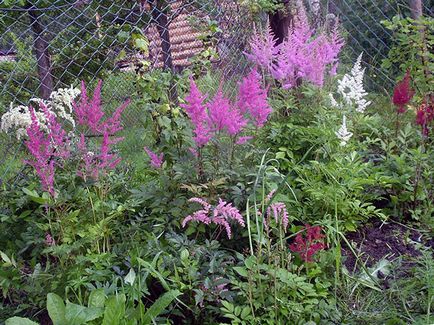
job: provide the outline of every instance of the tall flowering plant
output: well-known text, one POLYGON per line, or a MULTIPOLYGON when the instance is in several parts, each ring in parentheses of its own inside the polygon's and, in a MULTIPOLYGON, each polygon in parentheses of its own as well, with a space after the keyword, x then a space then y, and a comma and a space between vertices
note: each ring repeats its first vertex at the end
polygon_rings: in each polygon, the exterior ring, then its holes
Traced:
POLYGON ((232 206, 232 203, 229 203, 219 198, 219 203, 213 208, 208 202, 201 198, 191 198, 188 202, 194 202, 199 204, 203 207, 201 209, 196 211, 192 214, 184 218, 182 222, 182 227, 184 227, 190 222, 197 222, 202 223, 206 225, 214 224, 223 228, 225 231, 229 240, 232 236, 232 230, 230 222, 238 223, 242 227, 246 226, 244 220, 238 209, 232 206))
POLYGON ((33 108, 29 107, 31 122, 26 131, 27 137, 25 144, 31 156, 25 162, 33 167, 40 180, 43 190, 48 191, 51 195, 55 196, 54 184, 56 168, 64 166, 66 162, 77 155, 72 155, 74 150, 73 145, 75 143, 80 162, 78 167, 77 174, 84 179, 91 178, 96 180, 99 176, 116 167, 120 161, 120 157, 113 153, 112 146, 123 139, 114 135, 122 129, 120 117, 130 101, 127 101, 116 110, 112 116, 106 117, 102 109, 101 94, 101 80, 95 90, 92 98, 88 97, 84 81, 82 84, 80 101, 71 103, 77 121, 71 124, 85 126, 95 133, 94 135, 101 137, 101 143, 99 149, 91 151, 84 132, 78 133, 78 128, 68 133, 58 121, 57 116, 44 101, 39 101, 40 109, 39 115, 33 108))
POLYGON ((280 44, 277 43, 269 26, 265 34, 255 33, 250 42, 250 52, 246 53, 247 58, 267 72, 275 79, 280 81, 284 88, 294 88, 303 80, 310 82, 315 85, 322 87, 326 73, 335 74, 338 63, 338 56, 344 44, 344 42, 338 31, 339 25, 336 23, 329 34, 325 32, 326 28, 321 29, 324 31, 317 32, 310 26, 304 6, 299 4, 297 10, 297 14, 294 18, 293 25, 288 32, 288 37, 280 44))
POLYGON ((185 99, 186 103, 181 105, 185 110, 194 127, 194 140, 198 148, 205 146, 210 140, 217 137, 222 134, 226 134, 243 144, 247 139, 241 135, 247 128, 250 120, 253 126, 257 128, 263 127, 269 116, 272 110, 267 101, 267 91, 262 88, 259 74, 254 68, 239 84, 238 99, 236 102, 232 102, 225 96, 220 88, 211 100, 205 102, 206 96, 201 93, 193 79, 190 79, 190 93, 185 99))
POLYGON ((24 161, 33 167, 40 180, 43 190, 48 191, 53 197, 55 194, 54 184, 55 168, 61 166, 64 160, 69 158, 69 140, 65 132, 57 121, 53 113, 51 113, 45 105, 41 101, 40 106, 46 120, 46 126, 48 131, 44 132, 37 117, 33 107, 29 107, 30 116, 32 121, 30 125, 27 129, 27 139, 24 143, 32 158, 24 161))
POLYGON ((96 180, 102 175, 106 174, 108 170, 112 170, 118 165, 121 160, 115 153, 112 153, 112 146, 116 144, 124 138, 116 137, 116 133, 122 130, 121 121, 121 116, 123 112, 129 104, 129 100, 125 101, 122 105, 115 110, 112 116, 106 117, 102 108, 101 93, 102 81, 99 81, 94 91, 93 97, 89 97, 85 83, 82 81, 80 101, 73 103, 74 111, 77 117, 77 124, 88 128, 97 136, 102 137, 101 144, 97 152, 90 150, 85 134, 82 131, 79 135, 78 149, 81 155, 81 162, 77 174, 85 180, 89 178, 96 180))

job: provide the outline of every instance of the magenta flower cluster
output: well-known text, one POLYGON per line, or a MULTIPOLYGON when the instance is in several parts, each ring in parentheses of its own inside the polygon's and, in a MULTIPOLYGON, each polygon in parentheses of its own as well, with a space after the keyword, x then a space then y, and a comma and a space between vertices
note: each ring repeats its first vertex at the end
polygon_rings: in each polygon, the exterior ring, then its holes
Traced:
POLYGON ((33 167, 40 180, 43 190, 48 192, 53 196, 55 195, 54 184, 54 180, 56 167, 62 166, 65 159, 69 158, 69 140, 65 132, 57 121, 53 113, 49 111, 45 104, 41 102, 40 107, 46 120, 46 124, 48 131, 43 130, 38 121, 34 108, 30 106, 31 123, 27 130, 28 139, 24 143, 32 158, 24 161, 33 167))
MULTIPOLYGON (((277 225, 282 225, 286 233, 289 222, 288 211, 287 213, 286 205, 282 202, 272 202, 268 207, 266 212, 266 216, 263 221, 264 223, 265 229, 269 230, 269 225, 273 217, 277 225)), ((276 191, 272 190, 267 196, 265 200, 265 204, 266 203, 270 202, 276 191)))
POLYGON ((229 239, 232 237, 232 230, 229 222, 234 221, 243 227, 246 225, 242 216, 237 208, 233 207, 231 203, 228 203, 220 198, 217 206, 213 207, 207 202, 203 199, 199 198, 191 198, 188 202, 194 202, 200 204, 202 207, 202 209, 198 210, 192 214, 183 219, 182 223, 182 227, 186 226, 188 222, 194 221, 202 223, 208 225, 212 223, 220 226, 225 227, 224 228, 229 239))
POLYGON ((180 104, 186 111, 194 127, 194 141, 199 148, 204 146, 214 137, 223 132, 237 140, 236 144, 242 144, 248 141, 250 137, 240 135, 246 128, 250 120, 255 127, 262 127, 268 118, 271 112, 271 108, 267 101, 267 91, 261 87, 261 79, 256 70, 252 70, 252 72, 242 80, 239 86, 238 100, 234 103, 224 96, 221 87, 211 101, 205 102, 206 96, 202 94, 192 78, 190 80, 190 93, 185 99, 187 104, 180 104))
POLYGON ((246 53, 247 58, 265 70, 274 78, 282 82, 284 88, 293 88, 302 80, 308 81, 322 88, 324 82, 324 78, 327 71, 332 75, 336 73, 338 62, 338 56, 344 44, 344 42, 338 31, 339 25, 336 23, 330 34, 325 32, 326 28, 321 29, 322 31, 316 33, 310 25, 304 8, 301 4, 298 9, 298 14, 294 19, 294 25, 289 29, 288 36, 281 44, 278 45, 270 27, 265 34, 255 33, 250 42, 251 53, 246 53))
POLYGON ((128 100, 116 110, 113 115, 104 119, 105 115, 102 109, 101 94, 101 80, 94 91, 93 99, 88 97, 84 81, 82 85, 80 102, 73 105, 78 124, 89 128, 95 136, 102 138, 100 147, 91 152, 84 133, 77 135, 72 132, 68 135, 56 118, 41 101, 40 107, 46 121, 47 129, 43 130, 39 123, 34 109, 30 106, 30 111, 32 122, 27 131, 28 139, 25 144, 32 157, 25 162, 33 167, 40 180, 43 190, 47 191, 53 196, 55 195, 54 182, 56 167, 61 167, 66 160, 71 157, 72 148, 70 138, 77 138, 77 148, 79 153, 80 161, 77 174, 84 179, 91 178, 97 180, 99 176, 116 167, 120 161, 119 157, 112 152, 112 146, 123 139, 113 136, 122 129, 121 122, 121 115, 129 103, 128 100))
POLYGON ((73 103, 74 111, 78 120, 78 124, 87 127, 92 131, 94 136, 99 136, 103 138, 98 152, 90 151, 85 135, 81 132, 78 147, 81 154, 82 160, 77 174, 85 180, 89 178, 96 180, 102 175, 106 174, 107 171, 115 168, 119 163, 121 159, 116 154, 112 153, 112 146, 123 139, 114 136, 117 132, 122 130, 121 121, 121 115, 128 105, 130 100, 125 101, 121 106, 117 108, 111 116, 104 119, 105 114, 102 108, 101 93, 102 82, 99 81, 94 91, 93 97, 89 99, 85 83, 82 81, 80 101, 77 103, 73 103))
POLYGON ((150 159, 150 164, 153 168, 158 169, 159 169, 162 167, 164 160, 164 155, 163 153, 157 154, 152 151, 147 147, 144 147, 145 152, 146 152, 150 159))

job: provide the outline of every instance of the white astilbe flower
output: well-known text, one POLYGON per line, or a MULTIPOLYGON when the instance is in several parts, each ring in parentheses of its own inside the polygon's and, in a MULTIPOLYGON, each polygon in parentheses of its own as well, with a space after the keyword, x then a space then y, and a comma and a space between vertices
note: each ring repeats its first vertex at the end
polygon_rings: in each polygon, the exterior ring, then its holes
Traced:
POLYGON ((345 146, 351 138, 353 135, 353 133, 349 132, 347 129, 346 121, 346 117, 344 114, 342 124, 340 128, 336 133, 335 131, 336 136, 341 140, 341 146, 345 146))
POLYGON ((361 67, 362 53, 361 53, 355 63, 350 73, 344 75, 342 79, 338 81, 338 87, 337 92, 343 98, 343 103, 338 103, 335 99, 331 93, 330 96, 332 106, 341 108, 345 105, 353 106, 358 113, 363 113, 367 107, 372 103, 364 98, 369 94, 364 90, 363 81, 365 70, 366 69, 361 67))
MULTIPOLYGON (((75 128, 75 121, 73 117, 72 106, 73 101, 80 94, 80 90, 71 86, 70 88, 59 89, 56 91, 52 92, 49 99, 45 100, 38 98, 34 98, 30 99, 30 103, 34 108, 39 108, 40 103, 45 104, 45 105, 49 111, 58 117, 71 123, 72 127, 75 128)), ((20 140, 27 135, 27 129, 32 122, 30 112, 28 107, 23 105, 15 106, 11 102, 9 110, 1 117, 0 131, 7 133, 13 131, 15 132, 15 136, 20 140)), ((43 113, 36 110, 35 113, 39 124, 42 130, 47 130, 46 123, 46 119, 43 113)))
MULTIPOLYGON (((29 108, 26 106, 21 105, 14 107, 11 102, 10 109, 1 117, 0 131, 7 133, 11 130, 14 130, 16 135, 17 139, 21 139, 27 135, 27 128, 32 124, 29 108)), ((43 113, 39 112, 35 112, 37 118, 40 125, 42 129, 45 129, 45 117, 43 113)))
POLYGON ((72 87, 68 88, 61 88, 51 93, 48 107, 58 116, 70 122, 75 129, 75 121, 73 117, 72 110, 73 110, 72 103, 78 96, 81 92, 80 89, 72 87))

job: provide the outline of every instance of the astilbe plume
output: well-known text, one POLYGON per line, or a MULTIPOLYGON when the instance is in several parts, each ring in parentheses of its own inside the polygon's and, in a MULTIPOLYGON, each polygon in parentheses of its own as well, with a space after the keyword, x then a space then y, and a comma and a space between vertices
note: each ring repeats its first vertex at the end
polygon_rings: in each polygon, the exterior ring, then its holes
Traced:
POLYGON ((429 103, 425 101, 418 107, 416 115, 416 123, 421 126, 422 130, 422 133, 425 137, 429 135, 429 126, 432 121, 434 121, 434 102, 429 103))
POLYGON ((250 41, 250 47, 251 53, 245 52, 246 57, 257 65, 269 71, 274 71, 274 63, 279 52, 279 47, 276 40, 274 33, 272 31, 271 26, 268 26, 265 34, 257 33, 256 28, 254 30, 254 34, 250 41))
POLYGON ((321 226, 310 226, 308 223, 303 230, 298 233, 293 243, 289 245, 290 250, 294 252, 299 254, 303 261, 308 262, 313 262, 313 257, 317 252, 326 248, 324 241, 325 236, 322 232, 321 226))
POLYGON ((150 159, 150 164, 153 168, 158 169, 159 169, 162 167, 164 160, 164 154, 162 153, 158 154, 158 155, 145 146, 144 148, 145 152, 146 152, 150 159))
POLYGON ((410 101, 413 97, 415 93, 415 92, 410 86, 410 79, 411 79, 409 70, 407 70, 406 74, 403 79, 395 86, 393 94, 392 101, 395 106, 397 106, 397 114, 401 114, 405 112, 405 107, 410 101))
POLYGON ((247 124, 247 122, 236 108, 232 106, 229 100, 223 96, 223 92, 220 88, 212 100, 208 104, 208 111, 209 115, 208 119, 209 123, 209 128, 214 134, 222 131, 226 131, 229 135, 234 136, 240 133, 247 124))
POLYGON ((270 31, 265 35, 255 33, 250 42, 251 52, 246 54, 248 59, 269 72, 273 78, 281 81, 284 88, 292 88, 298 85, 300 78, 308 81, 322 88, 324 81, 324 76, 328 69, 335 71, 337 67, 338 60, 338 56, 344 44, 343 38, 339 35, 337 22, 329 36, 324 32, 315 35, 314 29, 309 25, 308 19, 303 4, 298 4, 298 13, 294 20, 294 25, 289 30, 287 39, 283 41, 280 45, 276 45, 273 35, 270 31))
MULTIPOLYGON (((286 207, 286 205, 282 202, 272 202, 267 209, 266 218, 265 217, 263 221, 265 227, 268 231, 269 227, 270 219, 273 217, 277 225, 281 224, 282 225, 285 232, 286 232, 289 222, 288 213, 286 207)), ((265 200, 265 204, 266 203, 270 202, 276 191, 272 190, 267 196, 265 200)))
POLYGON ((193 202, 199 203, 202 207, 202 209, 198 210, 191 215, 189 215, 183 219, 182 223, 182 227, 185 227, 189 222, 194 221, 202 223, 206 225, 213 223, 220 226, 224 228, 229 239, 232 237, 232 230, 229 222, 234 221, 244 228, 245 225, 244 220, 237 208, 233 207, 231 203, 228 203, 220 198, 218 205, 213 208, 210 204, 203 199, 199 198, 193 198, 188 201, 193 202))
POLYGON ((40 180, 43 190, 48 191, 53 197, 55 193, 54 188, 55 161, 54 163, 54 149, 51 145, 49 139, 41 129, 33 107, 29 107, 32 122, 27 129, 27 134, 28 138, 25 142, 25 146, 32 156, 32 160, 25 160, 25 162, 33 167, 40 180))
POLYGON ((261 78, 258 72, 254 68, 242 81, 239 85, 238 100, 237 104, 242 114, 248 113, 252 119, 255 126, 258 127, 262 127, 267 120, 269 115, 273 111, 267 101, 267 91, 261 87, 261 78))
POLYGON ((368 101, 364 98, 368 95, 364 88, 363 82, 365 70, 361 64, 363 53, 361 53, 357 59, 350 73, 345 74, 342 79, 338 81, 338 87, 337 92, 341 97, 343 102, 339 103, 337 102, 332 94, 329 94, 331 100, 332 106, 339 108, 343 108, 345 104, 351 107, 355 107, 355 111, 363 114, 366 109, 372 102, 368 101))
POLYGON ((24 142, 33 159, 25 160, 25 162, 33 167, 40 180, 43 189, 48 192, 53 196, 55 195, 54 184, 54 179, 56 166, 61 166, 63 160, 69 157, 69 141, 65 132, 57 121, 53 113, 50 112, 44 103, 40 103, 41 109, 45 117, 47 130, 45 133, 40 126, 34 107, 29 107, 30 116, 32 121, 30 125, 27 129, 27 133, 28 139, 24 142))
POLYGON ((82 81, 81 92, 81 99, 79 103, 73 103, 74 110, 77 116, 79 125, 87 126, 97 135, 102 136, 102 141, 99 149, 99 153, 97 154, 88 150, 84 134, 80 134, 80 139, 78 147, 82 155, 82 163, 77 174, 84 179, 90 177, 96 180, 102 175, 106 174, 108 170, 114 169, 120 163, 121 159, 116 154, 112 153, 112 146, 123 140, 123 138, 114 136, 118 131, 122 130, 121 121, 121 115, 128 105, 130 101, 126 101, 119 107, 115 111, 110 117, 103 119, 105 115, 102 109, 101 92, 102 82, 99 81, 92 98, 88 97, 85 83, 82 81))
POLYGON ((186 104, 179 105, 186 110, 187 114, 192 122, 194 126, 194 140, 197 146, 201 147, 207 144, 211 138, 210 130, 208 128, 208 117, 204 103, 205 97, 199 90, 193 79, 190 76, 190 91, 189 95, 185 98, 186 104))

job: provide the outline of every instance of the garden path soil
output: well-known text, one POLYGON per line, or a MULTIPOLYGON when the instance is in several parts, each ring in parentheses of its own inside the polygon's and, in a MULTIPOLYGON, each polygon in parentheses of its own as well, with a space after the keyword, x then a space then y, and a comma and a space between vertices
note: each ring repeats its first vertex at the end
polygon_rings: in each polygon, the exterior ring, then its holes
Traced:
MULTIPOLYGON (((414 242, 423 244, 434 249, 434 239, 426 240, 423 235, 419 232, 392 221, 385 223, 379 220, 376 220, 362 227, 356 232, 347 234, 346 237, 353 246, 358 254, 362 256, 360 258, 364 264, 365 262, 367 267, 371 267, 384 258, 386 258, 391 261, 401 256, 404 261, 410 262, 411 258, 420 256, 421 252, 417 249, 414 242)), ((348 247, 344 246, 341 253, 345 256, 344 264, 350 272, 358 270, 360 266, 356 265, 357 259, 348 247)))

